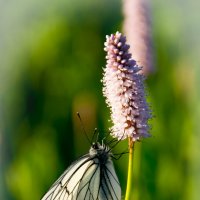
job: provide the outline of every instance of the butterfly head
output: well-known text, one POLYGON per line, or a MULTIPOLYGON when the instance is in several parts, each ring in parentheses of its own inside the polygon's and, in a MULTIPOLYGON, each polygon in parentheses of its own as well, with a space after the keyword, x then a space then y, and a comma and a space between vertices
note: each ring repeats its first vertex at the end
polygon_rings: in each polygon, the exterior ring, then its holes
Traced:
POLYGON ((96 143, 92 143, 92 145, 90 149, 89 153, 91 157, 95 157, 99 159, 100 161, 100 163, 104 163, 107 162, 107 161, 109 158, 111 154, 110 149, 109 147, 104 144, 101 145, 99 142, 94 142, 96 143))

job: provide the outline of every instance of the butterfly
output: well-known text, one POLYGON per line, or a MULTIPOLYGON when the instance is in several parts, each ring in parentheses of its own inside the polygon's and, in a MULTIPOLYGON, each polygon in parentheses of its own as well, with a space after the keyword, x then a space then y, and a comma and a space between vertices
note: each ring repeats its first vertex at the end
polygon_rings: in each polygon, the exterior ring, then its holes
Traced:
POLYGON ((81 157, 72 163, 66 170, 51 187, 41 200, 121 200, 121 189, 119 181, 115 171, 113 163, 111 159, 113 156, 109 147, 103 143, 96 142, 92 144, 89 153, 81 157))

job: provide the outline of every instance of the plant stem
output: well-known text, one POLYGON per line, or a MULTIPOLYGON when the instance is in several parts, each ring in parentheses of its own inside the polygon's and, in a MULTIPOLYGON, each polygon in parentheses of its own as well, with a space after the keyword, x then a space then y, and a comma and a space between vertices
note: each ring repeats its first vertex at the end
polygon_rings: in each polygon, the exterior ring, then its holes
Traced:
POLYGON ((133 165, 133 148, 134 144, 132 140, 131 139, 131 138, 128 139, 129 145, 129 155, 128 168, 127 183, 126 191, 125 200, 130 200, 131 192, 132 185, 132 181, 133 165))

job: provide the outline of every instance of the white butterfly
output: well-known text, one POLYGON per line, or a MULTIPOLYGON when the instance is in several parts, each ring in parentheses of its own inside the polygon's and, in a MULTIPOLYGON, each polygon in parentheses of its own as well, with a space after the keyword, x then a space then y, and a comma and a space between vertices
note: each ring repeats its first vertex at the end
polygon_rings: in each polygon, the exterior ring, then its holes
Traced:
POLYGON ((113 163, 111 159, 112 155, 109 147, 104 144, 101 144, 97 142, 93 143, 88 154, 84 155, 74 162, 71 165, 58 179, 44 196, 41 200, 121 200, 121 188, 117 176, 115 172, 113 163))

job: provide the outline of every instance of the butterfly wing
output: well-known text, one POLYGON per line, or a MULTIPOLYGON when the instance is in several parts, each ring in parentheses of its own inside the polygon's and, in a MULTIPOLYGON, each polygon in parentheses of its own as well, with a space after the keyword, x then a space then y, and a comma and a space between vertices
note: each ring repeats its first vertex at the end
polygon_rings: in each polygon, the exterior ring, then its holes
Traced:
POLYGON ((49 190, 44 196, 41 200, 71 200, 76 199, 77 194, 77 190, 81 181, 81 179, 84 175, 84 174, 88 167, 89 166, 91 165, 92 161, 88 155, 82 157, 73 163, 72 164, 58 179, 52 186, 49 190))
POLYGON ((116 174, 114 168, 112 161, 108 158, 107 162, 102 164, 98 157, 92 157, 89 155, 85 155, 73 163, 59 178, 52 186, 42 199, 43 200, 121 200, 121 190, 119 182, 116 174))
POLYGON ((114 166, 111 160, 109 159, 106 164, 106 165, 101 168, 101 180, 100 185, 99 198, 97 199, 106 200, 121 200, 121 188, 116 174, 114 168, 114 166))
POLYGON ((121 200, 121 188, 116 174, 114 168, 114 166, 111 160, 109 158, 105 164, 102 164, 98 158, 94 158, 90 160, 90 164, 88 166, 80 180, 80 182, 76 189, 76 196, 74 196, 74 199, 79 200, 121 200))

